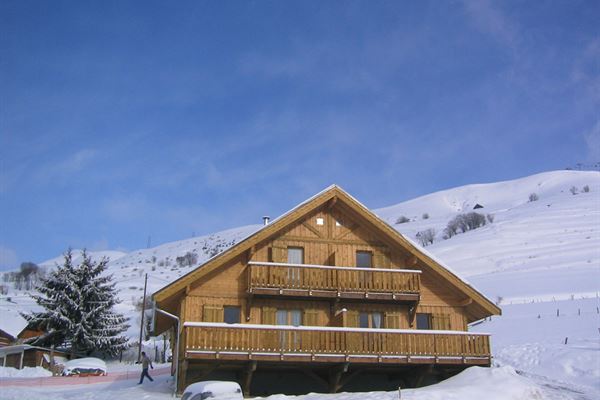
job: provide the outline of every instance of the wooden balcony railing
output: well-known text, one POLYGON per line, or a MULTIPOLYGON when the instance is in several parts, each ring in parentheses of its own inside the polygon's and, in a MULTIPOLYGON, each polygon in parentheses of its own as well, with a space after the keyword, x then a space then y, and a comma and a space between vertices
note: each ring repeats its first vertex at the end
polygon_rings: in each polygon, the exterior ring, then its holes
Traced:
POLYGON ((423 331, 410 330, 288 326, 187 322, 184 325, 184 336, 186 358, 249 360, 316 362, 411 363, 478 364, 489 365, 490 359, 489 335, 485 334, 453 331, 423 331))
POLYGON ((262 262, 248 262, 249 278, 249 292, 261 294, 275 294, 310 295, 328 297, 356 297, 363 298, 371 296, 378 299, 386 296, 393 300, 405 298, 409 300, 418 300, 420 289, 420 270, 414 270, 325 266, 317 265, 295 264, 262 262))

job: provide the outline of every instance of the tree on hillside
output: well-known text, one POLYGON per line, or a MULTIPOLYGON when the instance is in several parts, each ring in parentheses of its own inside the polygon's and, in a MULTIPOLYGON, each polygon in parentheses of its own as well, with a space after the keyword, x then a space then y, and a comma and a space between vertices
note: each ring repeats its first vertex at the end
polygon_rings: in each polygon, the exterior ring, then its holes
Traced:
POLYGON ((40 336, 30 340, 29 344, 48 346, 52 345, 69 347, 71 352, 89 354, 97 351, 115 355, 121 350, 127 348, 127 338, 121 335, 127 328, 126 319, 123 315, 113 311, 113 307, 119 302, 116 296, 115 283, 112 283, 112 275, 104 275, 108 261, 105 257, 99 262, 93 262, 88 254, 84 251, 79 265, 73 265, 72 253, 69 249, 64 256, 64 263, 51 272, 47 278, 43 278, 37 289, 40 294, 31 295, 37 304, 43 307, 43 311, 23 315, 31 325, 45 332, 40 336))
POLYGON ((416 237, 423 247, 434 243, 435 239, 436 232, 434 228, 430 228, 423 231, 421 231, 417 232, 416 237))

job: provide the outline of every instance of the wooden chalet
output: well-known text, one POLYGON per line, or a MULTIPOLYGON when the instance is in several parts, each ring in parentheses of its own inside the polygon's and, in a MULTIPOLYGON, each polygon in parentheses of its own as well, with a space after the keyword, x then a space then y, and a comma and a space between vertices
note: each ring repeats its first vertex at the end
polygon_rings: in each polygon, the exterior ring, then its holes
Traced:
MULTIPOLYGON (((319 193, 194 270, 153 294, 156 308, 179 317, 178 347, 174 359, 178 367, 178 392, 194 381, 213 379, 238 380, 246 394, 262 395, 271 392, 298 393, 321 391, 389 389, 419 385, 430 379, 449 376, 471 365, 489 366, 491 361, 490 337, 486 334, 468 332, 468 324, 502 312, 498 307, 417 245, 399 233, 338 186, 334 185, 319 193)), ((154 312, 155 335, 177 326, 176 321, 161 312, 154 312)))

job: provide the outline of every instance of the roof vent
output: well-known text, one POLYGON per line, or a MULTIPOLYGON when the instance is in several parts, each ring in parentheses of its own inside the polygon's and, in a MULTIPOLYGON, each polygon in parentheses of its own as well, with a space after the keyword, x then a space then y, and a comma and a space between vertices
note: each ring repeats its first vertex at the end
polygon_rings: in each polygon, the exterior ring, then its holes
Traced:
POLYGON ((264 225, 268 225, 270 220, 270 217, 268 216, 264 216, 262 217, 263 219, 263 223, 264 225))

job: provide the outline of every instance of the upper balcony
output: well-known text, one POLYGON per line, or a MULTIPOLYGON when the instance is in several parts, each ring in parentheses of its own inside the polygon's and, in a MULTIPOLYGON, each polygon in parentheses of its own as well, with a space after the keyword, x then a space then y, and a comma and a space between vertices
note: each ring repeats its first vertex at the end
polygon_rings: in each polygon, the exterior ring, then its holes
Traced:
POLYGON ((248 265, 249 286, 248 293, 259 295, 322 298, 358 299, 366 300, 419 302, 420 293, 420 270, 347 267, 340 267, 316 265, 263 262, 250 261, 248 265))

